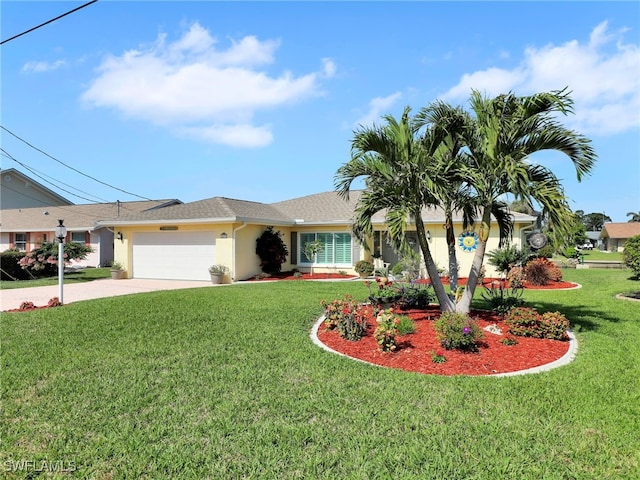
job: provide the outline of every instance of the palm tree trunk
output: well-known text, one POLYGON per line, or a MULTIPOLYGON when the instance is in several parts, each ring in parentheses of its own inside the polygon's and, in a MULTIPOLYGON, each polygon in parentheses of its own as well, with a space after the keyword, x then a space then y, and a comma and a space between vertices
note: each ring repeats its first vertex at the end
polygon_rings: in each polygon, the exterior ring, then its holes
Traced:
POLYGON ((437 267, 434 261, 429 247, 423 222, 421 218, 420 211, 419 211, 414 215, 418 240, 425 263, 426 269, 434 289, 439 305, 442 312, 455 310, 455 304, 446 293, 441 279, 438 274, 437 267))
POLYGON ((489 237, 491 216, 491 209, 488 207, 484 207, 480 233, 479 243, 474 256, 466 287, 460 302, 457 303, 454 311, 467 314, 470 312, 471 304, 477 284, 477 282, 486 250, 487 241, 489 237))
POLYGON ((458 268, 457 257, 455 247, 455 231, 454 233, 452 215, 449 209, 446 213, 446 238, 448 250, 449 266, 449 276, 450 292, 455 295, 458 285, 458 268))

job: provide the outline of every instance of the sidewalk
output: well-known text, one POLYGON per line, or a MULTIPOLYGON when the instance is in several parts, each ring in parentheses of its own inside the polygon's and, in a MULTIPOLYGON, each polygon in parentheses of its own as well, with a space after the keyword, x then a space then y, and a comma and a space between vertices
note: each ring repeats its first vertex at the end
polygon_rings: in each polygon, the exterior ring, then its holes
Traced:
MULTIPOLYGON (((89 282, 64 285, 63 292, 64 305, 74 302, 98 298, 111 297, 146 292, 205 287, 214 287, 209 281, 183 281, 140 279, 125 279, 121 280, 103 279, 89 282)), ((19 308, 22 303, 26 301, 32 302, 37 306, 45 306, 51 298, 59 296, 59 285, 0 290, 0 311, 4 311, 19 308)))

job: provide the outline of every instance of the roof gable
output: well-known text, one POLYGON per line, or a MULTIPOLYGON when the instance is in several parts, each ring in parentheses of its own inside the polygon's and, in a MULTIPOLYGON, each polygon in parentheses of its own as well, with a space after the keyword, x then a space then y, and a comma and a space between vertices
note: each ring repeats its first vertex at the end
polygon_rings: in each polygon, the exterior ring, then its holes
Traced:
POLYGON ((640 222, 615 223, 605 223, 602 230, 600 234, 600 238, 607 238, 624 239, 629 238, 636 235, 640 235, 640 222))
POLYGON ((46 187, 32 178, 13 168, 0 170, 0 176, 2 188, 0 194, 0 207, 3 209, 25 208, 56 205, 74 205, 72 202, 46 187))

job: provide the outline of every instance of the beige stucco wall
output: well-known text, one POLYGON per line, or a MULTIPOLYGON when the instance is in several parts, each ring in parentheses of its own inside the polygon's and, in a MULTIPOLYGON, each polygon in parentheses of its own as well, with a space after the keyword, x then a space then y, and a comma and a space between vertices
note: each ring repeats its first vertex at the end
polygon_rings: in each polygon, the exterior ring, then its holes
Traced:
POLYGON ((152 232, 159 232, 161 226, 178 226, 177 231, 182 232, 195 232, 208 231, 216 233, 216 264, 220 264, 224 265, 229 269, 230 275, 222 281, 230 282, 233 276, 232 235, 233 226, 231 223, 225 224, 182 224, 178 225, 170 223, 163 223, 162 225, 116 226, 113 227, 114 232, 120 232, 124 235, 122 240, 114 239, 114 261, 123 264, 127 272, 126 277, 131 278, 133 269, 132 258, 132 245, 131 240, 135 233, 152 232), (219 238, 223 232, 227 234, 227 239, 219 238))
MULTIPOLYGON (((438 267, 445 269, 449 267, 448 247, 446 241, 446 232, 441 224, 428 224, 424 226, 428 231, 430 235, 429 246, 432 256, 438 267)), ((458 242, 459 236, 463 231, 460 225, 455 228, 456 238, 456 255, 459 266, 458 273, 460 277, 468 277, 475 254, 475 250, 471 252, 467 252, 460 248, 458 242)), ((488 264, 487 259, 487 253, 498 248, 499 240, 499 230, 497 224, 492 224, 483 263, 486 272, 486 276, 498 276, 497 272, 494 267, 488 264)), ((531 224, 515 224, 514 228, 512 244, 522 248, 524 237, 531 224)), ((424 265, 421 265, 421 273, 426 276, 424 265)), ((388 268, 393 268, 393 263, 388 268)))
MULTIPOLYGON (((239 223, 228 223, 226 224, 208 224, 178 225, 178 231, 212 231, 216 233, 216 263, 229 267, 230 274, 226 281, 239 281, 248 279, 261 272, 260 261, 255 252, 256 240, 268 226, 239 223), (222 232, 226 233, 227 238, 221 238, 222 232)), ((146 226, 114 226, 114 232, 123 232, 123 240, 114 239, 114 260, 123 264, 127 270, 127 275, 130 276, 132 271, 132 248, 130 240, 135 232, 158 232, 160 225, 148 225, 146 226)), ((322 226, 296 225, 294 226, 274 226, 274 230, 282 233, 282 239, 289 251, 288 261, 282 265, 282 271, 288 271, 296 267, 303 271, 308 271, 308 266, 291 265, 291 232, 303 233, 308 232, 352 232, 349 225, 322 226)), ((441 224, 426 226, 431 236, 429 243, 432 254, 438 265, 443 268, 448 268, 448 253, 444 229, 441 224)), ((456 244, 457 259, 460 265, 459 274, 462 278, 468 276, 475 252, 465 252, 456 244)), ((355 274, 354 270, 343 265, 333 266, 325 265, 314 267, 314 272, 332 272, 345 271, 350 274, 355 274)), ((521 227, 530 228, 530 225, 515 224, 512 244, 521 247, 525 232, 521 231, 521 227)), ((497 225, 492 225, 486 253, 497 248, 499 233, 497 225)), ((373 251, 361 247, 353 259, 354 264, 361 259, 371 259, 373 251)), ((484 263, 488 277, 497 275, 494 268, 488 264, 486 254, 484 263)), ((456 236, 462 232, 462 228, 456 228, 456 236)))

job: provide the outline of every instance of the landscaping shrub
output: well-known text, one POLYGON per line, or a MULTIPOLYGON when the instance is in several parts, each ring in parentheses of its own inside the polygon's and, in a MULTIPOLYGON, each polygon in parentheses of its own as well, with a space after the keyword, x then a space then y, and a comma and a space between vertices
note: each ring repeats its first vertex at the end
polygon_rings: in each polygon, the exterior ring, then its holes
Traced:
POLYGON ((527 250, 521 250, 515 245, 511 245, 503 248, 493 250, 487 253, 487 259, 488 263, 496 268, 496 270, 504 276, 506 276, 510 269, 515 266, 520 266, 526 261, 530 254, 527 250))
POLYGON ((485 290, 482 294, 482 298, 488 303, 490 309, 494 312, 502 316, 504 316, 510 309, 524 305, 524 300, 521 298, 523 294, 523 289, 518 287, 514 288, 507 288, 501 283, 497 286, 493 285, 485 286, 485 290))
POLYGON ((546 338, 558 340, 564 340, 568 339, 567 331, 570 327, 570 324, 567 318, 559 312, 545 312, 541 317, 540 323, 541 325, 541 332, 542 338, 546 338))
POLYGON ((483 332, 475 321, 465 314, 456 312, 444 312, 435 323, 435 329, 437 338, 441 345, 447 350, 456 349, 466 351, 478 351, 477 341, 481 340, 484 336, 483 332))
POLYGON ((567 247, 563 250, 562 255, 567 258, 578 258, 580 255, 580 253, 575 247, 571 246, 572 247, 567 247))
POLYGON ((0 263, 1 267, 0 274, 0 279, 5 280, 22 280, 31 278, 27 272, 23 270, 19 263, 22 258, 26 255, 26 252, 13 249, 3 251, 0 255, 0 263))
POLYGON ((533 308, 518 307, 509 311, 505 317, 505 324, 508 325, 508 333, 513 335, 527 337, 542 338, 546 338, 558 340, 567 340, 568 336, 567 331, 570 327, 568 319, 562 314, 558 312, 547 312, 541 315, 533 308))
POLYGON ((323 301, 322 304, 325 310, 325 326, 330 329, 337 328, 341 336, 346 339, 354 341, 359 340, 363 337, 366 331, 366 323, 367 313, 365 309, 355 300, 351 296, 347 295, 344 300, 335 300, 329 303, 323 301))
POLYGON ((354 268, 356 272, 362 276, 370 276, 374 271, 374 264, 369 261, 365 260, 360 260, 355 264, 354 268))
MULTIPOLYGON (((58 256, 59 244, 54 242, 44 242, 37 248, 27 253, 19 262, 21 267, 33 274, 41 276, 55 276, 58 270, 58 256)), ((87 255, 93 251, 91 247, 75 242, 65 243, 63 248, 64 262, 67 263, 73 260, 82 260, 86 259, 87 255)))
POLYGON ((507 279, 511 288, 514 289, 519 289, 524 287, 525 275, 523 267, 512 267, 507 275, 507 279))
POLYGON ((553 246, 549 243, 548 242, 545 246, 535 252, 536 255, 541 258, 551 258, 555 255, 555 250, 553 246))
POLYGON ((261 261, 260 265, 263 272, 268 273, 280 273, 283 262, 285 263, 289 252, 281 237, 282 233, 278 231, 274 231, 272 226, 268 226, 267 228, 256 241, 256 253, 259 257, 261 261))
POLYGON ((435 296, 431 291, 431 286, 426 284, 412 282, 407 284, 401 284, 399 288, 400 299, 397 302, 398 307, 402 309, 425 309, 431 302, 435 300, 435 296))
POLYGON ((391 309, 383 310, 379 312, 376 318, 377 326, 373 335, 383 352, 395 351, 397 347, 396 338, 398 334, 398 327, 400 323, 400 319, 394 315, 391 309))
POLYGON ((524 270, 525 277, 527 281, 536 286, 542 286, 547 285, 552 281, 562 281, 562 271, 546 258, 537 258, 530 261, 525 265, 524 270))
POLYGON ((400 315, 396 317, 399 319, 399 323, 397 325, 398 335, 404 335, 414 333, 416 330, 416 326, 414 321, 409 317, 405 315, 400 315))
POLYGON ((626 266, 632 269, 634 278, 640 279, 640 235, 636 235, 628 239, 625 243, 623 254, 623 260, 626 266))

